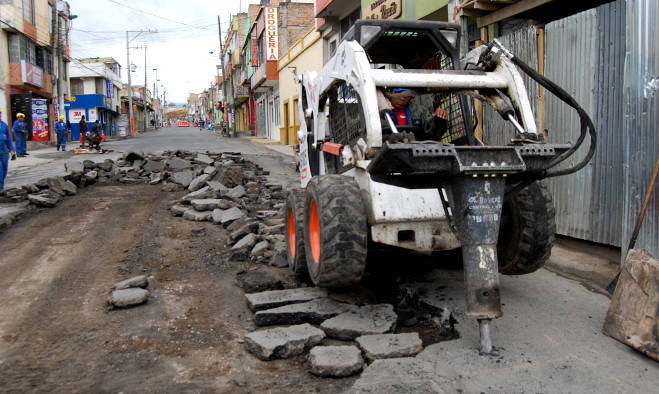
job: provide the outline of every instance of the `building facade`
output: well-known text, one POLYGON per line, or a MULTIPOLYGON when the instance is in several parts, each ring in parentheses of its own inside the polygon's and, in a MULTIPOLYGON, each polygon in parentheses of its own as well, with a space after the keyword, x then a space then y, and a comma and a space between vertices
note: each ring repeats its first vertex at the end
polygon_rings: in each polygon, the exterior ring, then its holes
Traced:
POLYGON ((71 124, 71 141, 80 141, 80 131, 79 122, 84 114, 89 130, 95 121, 99 120, 106 136, 116 136, 120 134, 119 125, 119 118, 121 111, 121 99, 120 92, 122 87, 121 78, 121 65, 112 58, 88 58, 84 59, 77 59, 70 64, 70 78, 71 96, 69 100, 65 102, 65 117, 71 124))
POLYGON ((0 107, 3 111, 3 119, 11 127, 17 113, 25 113, 29 129, 28 141, 46 142, 54 140, 53 126, 60 111, 57 98, 58 94, 68 97, 68 78, 66 70, 70 61, 70 21, 73 17, 70 12, 68 3, 63 1, 41 0, 19 2, 15 1, 0 2, 0 24, 2 28, 0 37, 0 107))

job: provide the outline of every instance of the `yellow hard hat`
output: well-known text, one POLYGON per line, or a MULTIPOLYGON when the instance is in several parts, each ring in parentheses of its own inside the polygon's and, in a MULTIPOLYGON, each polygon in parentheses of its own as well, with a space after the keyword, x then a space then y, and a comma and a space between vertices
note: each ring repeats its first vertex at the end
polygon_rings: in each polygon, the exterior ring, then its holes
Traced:
POLYGON ((26 116, 22 113, 17 113, 17 117, 24 117, 26 116))
POLYGON ((62 120, 64 119, 64 116, 59 116, 59 119, 62 120))

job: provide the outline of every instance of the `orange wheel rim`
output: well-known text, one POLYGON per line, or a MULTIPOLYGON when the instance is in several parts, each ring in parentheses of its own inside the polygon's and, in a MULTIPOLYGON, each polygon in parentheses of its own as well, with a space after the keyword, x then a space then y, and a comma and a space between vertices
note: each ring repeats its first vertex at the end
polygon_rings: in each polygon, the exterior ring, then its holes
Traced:
POLYGON ((311 202, 309 221, 309 237, 312 255, 315 263, 318 264, 320 257, 320 233, 319 220, 316 202, 315 200, 311 202))
POLYGON ((288 223, 288 234, 289 246, 290 252, 292 257, 295 258, 296 252, 296 242, 295 225, 293 212, 292 208, 289 212, 288 223))

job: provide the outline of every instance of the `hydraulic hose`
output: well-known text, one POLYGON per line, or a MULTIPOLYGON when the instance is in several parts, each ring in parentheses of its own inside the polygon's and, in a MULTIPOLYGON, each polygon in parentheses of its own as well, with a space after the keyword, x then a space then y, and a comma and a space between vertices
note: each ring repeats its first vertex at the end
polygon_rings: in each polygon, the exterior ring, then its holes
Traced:
POLYGON ((510 59, 516 66, 538 83, 568 105, 576 110, 579 116, 581 126, 580 131, 580 135, 574 146, 550 162, 545 172, 544 177, 552 177, 570 174, 578 171, 584 167, 590 160, 594 154, 597 143, 597 137, 595 128, 589 116, 570 94, 550 80, 540 74, 527 65, 505 48, 496 38, 494 42, 510 59), (582 144, 587 134, 589 134, 591 143, 587 154, 582 161, 575 166, 561 170, 547 171, 551 168, 554 167, 569 157, 576 152, 582 144))

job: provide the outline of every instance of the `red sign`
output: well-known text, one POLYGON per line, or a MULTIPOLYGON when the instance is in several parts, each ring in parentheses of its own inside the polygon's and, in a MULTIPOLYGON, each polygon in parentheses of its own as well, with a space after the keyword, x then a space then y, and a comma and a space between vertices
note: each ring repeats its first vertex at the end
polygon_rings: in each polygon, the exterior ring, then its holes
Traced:
POLYGON ((22 82, 28 84, 43 88, 44 86, 43 69, 24 60, 21 60, 20 64, 21 66, 21 72, 22 82))
POLYGON ((251 65, 255 67, 259 67, 258 48, 258 40, 254 39, 251 39, 251 65))

